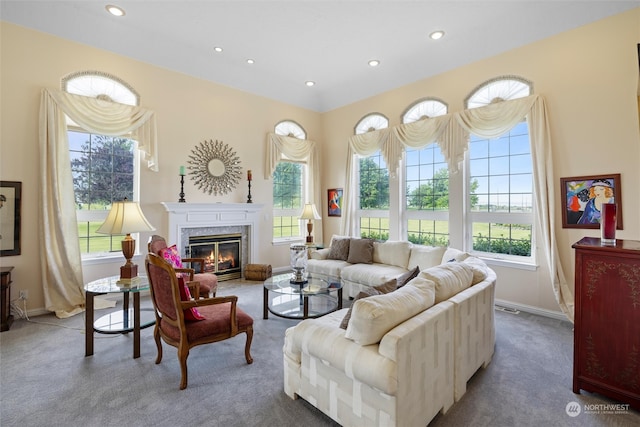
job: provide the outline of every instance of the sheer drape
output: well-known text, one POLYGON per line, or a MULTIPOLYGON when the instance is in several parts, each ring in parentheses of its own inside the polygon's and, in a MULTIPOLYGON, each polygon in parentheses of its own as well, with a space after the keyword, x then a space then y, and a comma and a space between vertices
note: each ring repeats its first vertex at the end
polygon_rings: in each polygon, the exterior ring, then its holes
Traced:
POLYGON ((447 162, 451 173, 457 173, 468 147, 469 135, 473 134, 485 138, 496 138, 508 131, 521 121, 527 119, 530 132, 535 198, 535 214, 542 241, 543 262, 547 262, 551 282, 559 305, 568 318, 573 321, 574 311, 574 300, 571 288, 567 283, 557 255, 557 244, 554 233, 555 187, 551 155, 551 143, 545 102, 538 94, 526 97, 502 102, 398 126, 391 128, 350 137, 348 143, 347 171, 341 234, 351 235, 355 228, 355 207, 353 198, 346 193, 353 188, 353 167, 356 155, 368 156, 380 149, 391 174, 395 176, 404 147, 421 148, 434 142, 438 143, 447 162))
POLYGON ((265 158, 265 179, 270 179, 278 164, 283 159, 283 155, 287 158, 294 161, 305 162, 308 166, 311 179, 310 187, 308 197, 310 201, 318 206, 322 206, 320 198, 321 194, 320 187, 318 158, 317 153, 317 145, 315 141, 299 139, 294 137, 284 136, 273 133, 267 133, 267 154, 265 158))
POLYGON ((156 149, 156 126, 154 112, 145 109, 71 94, 56 90, 42 89, 39 123, 41 207, 40 234, 42 238, 40 249, 41 275, 46 309, 55 312, 58 317, 67 317, 83 310, 84 298, 81 257, 78 238, 75 200, 67 134, 66 115, 88 132, 116 136, 126 136, 137 140, 139 149, 143 152, 149 168, 157 172, 156 149))

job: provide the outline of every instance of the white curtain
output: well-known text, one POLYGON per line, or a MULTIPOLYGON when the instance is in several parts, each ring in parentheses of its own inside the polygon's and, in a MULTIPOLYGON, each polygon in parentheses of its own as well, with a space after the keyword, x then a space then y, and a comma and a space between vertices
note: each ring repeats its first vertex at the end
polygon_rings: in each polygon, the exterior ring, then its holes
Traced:
POLYGON ((42 238, 40 250, 41 275, 46 309, 55 312, 58 317, 67 317, 82 311, 84 307, 84 296, 81 258, 77 230, 76 209, 67 134, 66 115, 85 130, 94 133, 116 136, 126 136, 136 140, 151 170, 157 171, 157 149, 155 114, 145 109, 72 94, 56 90, 43 89, 41 94, 39 139, 40 153, 41 220, 39 225, 42 238))
POLYGON ((318 158, 317 153, 317 145, 315 141, 309 140, 304 140, 293 137, 278 135, 274 133, 267 133, 267 154, 265 158, 265 167, 264 178, 268 180, 271 178, 279 162, 283 159, 283 155, 287 158, 293 161, 305 162, 309 170, 309 175, 311 179, 308 197, 308 200, 318 206, 322 206, 321 199, 318 158))
POLYGON ((536 227, 540 230, 543 261, 547 263, 551 281, 557 301, 563 311, 572 322, 574 317, 574 300, 572 288, 566 281, 558 256, 557 244, 554 233, 555 191, 551 153, 551 141, 545 102, 538 94, 526 97, 492 104, 447 115, 350 137, 348 143, 347 172, 341 233, 351 235, 355 228, 355 214, 354 197, 347 197, 347 192, 353 188, 353 167, 356 155, 368 156, 380 149, 392 176, 396 173, 405 147, 421 148, 433 142, 438 142, 451 172, 456 174, 468 148, 469 135, 473 134, 485 138, 496 138, 508 131, 521 121, 527 119, 530 133, 534 183, 536 227))

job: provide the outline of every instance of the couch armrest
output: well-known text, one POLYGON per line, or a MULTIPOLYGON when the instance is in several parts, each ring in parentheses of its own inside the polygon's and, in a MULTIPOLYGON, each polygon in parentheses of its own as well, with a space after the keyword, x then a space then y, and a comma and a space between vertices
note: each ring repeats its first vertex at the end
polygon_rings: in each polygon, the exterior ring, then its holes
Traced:
POLYGON ((310 258, 313 259, 323 260, 327 258, 330 251, 330 248, 325 248, 317 250, 312 250, 310 253, 310 258))

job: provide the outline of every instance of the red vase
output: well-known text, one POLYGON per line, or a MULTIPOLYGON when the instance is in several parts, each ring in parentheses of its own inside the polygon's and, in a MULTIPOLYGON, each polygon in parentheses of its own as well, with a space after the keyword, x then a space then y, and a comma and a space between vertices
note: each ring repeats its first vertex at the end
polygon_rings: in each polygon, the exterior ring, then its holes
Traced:
POLYGON ((601 235, 601 243, 605 245, 615 245, 616 241, 615 235, 616 231, 616 204, 612 203, 603 203, 601 209, 601 219, 600 223, 601 235))

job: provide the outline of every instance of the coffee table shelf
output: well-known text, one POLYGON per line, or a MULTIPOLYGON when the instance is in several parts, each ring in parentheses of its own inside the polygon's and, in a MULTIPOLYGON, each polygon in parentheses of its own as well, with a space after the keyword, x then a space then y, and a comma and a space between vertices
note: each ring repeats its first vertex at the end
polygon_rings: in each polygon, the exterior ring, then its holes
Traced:
POLYGON ((292 274, 288 273, 271 277, 264 282, 263 311, 263 318, 267 320, 269 312, 279 317, 291 319, 302 319, 319 317, 342 308, 342 283, 339 278, 322 276, 308 275, 306 283, 299 284, 291 282, 292 274))

